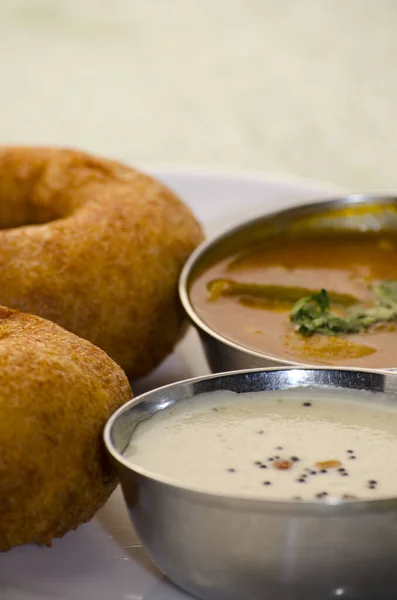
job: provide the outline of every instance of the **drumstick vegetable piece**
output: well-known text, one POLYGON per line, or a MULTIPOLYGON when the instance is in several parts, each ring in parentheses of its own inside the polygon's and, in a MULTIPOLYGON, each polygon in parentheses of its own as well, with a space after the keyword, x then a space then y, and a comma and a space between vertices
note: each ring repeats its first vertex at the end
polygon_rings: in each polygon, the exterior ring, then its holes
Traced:
MULTIPOLYGON (((308 288, 296 286, 269 285, 265 284, 249 283, 239 282, 229 279, 216 279, 211 281, 207 284, 207 288, 210 293, 209 300, 214 301, 218 300, 221 296, 250 296, 256 298, 283 303, 292 304, 304 297, 311 296, 317 292, 308 288)), ((337 304, 348 307, 357 303, 358 299, 352 295, 333 292, 329 292, 328 295, 330 300, 337 304)))

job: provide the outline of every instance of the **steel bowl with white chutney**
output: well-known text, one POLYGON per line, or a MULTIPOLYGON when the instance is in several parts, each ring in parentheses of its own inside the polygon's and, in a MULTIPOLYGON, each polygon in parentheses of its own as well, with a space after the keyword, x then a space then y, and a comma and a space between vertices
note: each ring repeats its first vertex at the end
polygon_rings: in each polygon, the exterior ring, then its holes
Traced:
POLYGON ((397 401, 397 375, 378 371, 325 368, 284 368, 241 371, 207 376, 169 385, 144 394, 121 407, 108 421, 104 434, 106 447, 118 471, 127 507, 137 533, 155 564, 181 588, 204 600, 372 600, 395 600, 397 593, 396 559, 397 553, 397 498, 385 500, 318 502, 314 501, 302 502, 266 500, 211 493, 169 483, 160 472, 154 476, 122 456, 138 425, 159 411, 205 392, 220 390, 230 390, 238 393, 298 388, 315 390, 332 389, 345 395, 349 390, 371 390, 393 404, 397 401))
MULTIPOLYGON (((186 263, 181 274, 179 284, 179 295, 184 309, 191 323, 198 332, 210 367, 213 372, 263 367, 293 365, 297 366, 327 364, 335 364, 324 361, 298 360, 268 351, 259 351, 219 332, 214 325, 210 326, 193 304, 190 295, 191 287, 198 273, 206 268, 206 264, 215 253, 225 257, 232 247, 232 253, 246 248, 251 244, 293 232, 300 235, 313 232, 347 231, 374 232, 385 230, 397 232, 397 198, 393 196, 374 196, 357 194, 299 206, 254 218, 226 231, 212 239, 204 242, 195 250, 186 263)), ((377 366, 369 364, 364 368, 394 368, 394 365, 377 366)), ((337 365, 348 366, 342 362, 337 365)), ((365 365, 357 364, 361 368, 365 365)))

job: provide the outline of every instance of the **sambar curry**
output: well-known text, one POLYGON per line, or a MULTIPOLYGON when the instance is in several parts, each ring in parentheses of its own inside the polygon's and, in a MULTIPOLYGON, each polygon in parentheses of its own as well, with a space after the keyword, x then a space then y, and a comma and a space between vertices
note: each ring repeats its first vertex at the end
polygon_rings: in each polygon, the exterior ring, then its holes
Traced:
POLYGON ((397 366, 397 235, 393 232, 365 232, 347 231, 320 231, 305 234, 289 233, 270 237, 217 261, 210 258, 194 279, 190 288, 190 297, 193 307, 207 325, 230 340, 273 357, 300 362, 373 368, 389 368, 397 366))

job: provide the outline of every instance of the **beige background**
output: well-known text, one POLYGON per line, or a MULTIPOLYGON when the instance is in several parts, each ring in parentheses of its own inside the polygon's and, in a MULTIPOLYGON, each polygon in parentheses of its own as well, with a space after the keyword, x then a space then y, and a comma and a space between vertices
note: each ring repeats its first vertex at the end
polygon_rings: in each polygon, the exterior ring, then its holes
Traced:
POLYGON ((397 0, 0 0, 0 140, 9 143, 52 143, 78 146, 132 161, 147 161, 245 167, 275 173, 288 173, 331 182, 356 190, 392 190, 397 188, 397 0))

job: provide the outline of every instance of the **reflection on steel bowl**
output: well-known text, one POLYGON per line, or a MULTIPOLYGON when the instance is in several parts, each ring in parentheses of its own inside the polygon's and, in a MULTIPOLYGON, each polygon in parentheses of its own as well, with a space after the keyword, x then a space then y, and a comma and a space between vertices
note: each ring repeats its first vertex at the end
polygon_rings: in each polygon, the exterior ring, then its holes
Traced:
MULTIPOLYGON (((330 368, 290 368, 251 370, 208 376, 166 386, 145 394, 121 407, 107 423, 104 436, 107 449, 118 470, 125 499, 136 531, 156 565, 182 588, 205 600, 315 600, 341 597, 350 600, 397 597, 394 554, 397 541, 397 498, 385 490, 388 499, 369 499, 383 481, 392 481, 386 471, 394 463, 379 456, 379 468, 375 481, 372 471, 365 474, 367 451, 359 436, 369 434, 368 423, 383 411, 389 412, 389 425, 374 424, 374 432, 388 429, 389 442, 397 443, 397 408, 397 374, 330 368), (252 472, 259 473, 265 464, 266 481, 275 482, 289 477, 290 485, 301 488, 317 477, 323 492, 313 497, 291 498, 290 491, 280 500, 267 492, 270 488, 263 484, 261 494, 219 487, 219 482, 210 481, 219 458, 217 451, 222 442, 222 419, 228 419, 230 405, 234 407, 234 425, 227 425, 228 445, 234 430, 252 417, 249 407, 255 397, 260 398, 253 413, 266 424, 273 418, 273 426, 261 434, 256 426, 252 432, 261 448, 265 448, 270 430, 282 432, 282 425, 289 421, 288 404, 301 411, 303 428, 322 414, 322 427, 339 425, 342 430, 349 420, 353 431, 355 420, 348 404, 354 401, 357 418, 362 426, 337 449, 331 434, 323 436, 323 447, 307 444, 300 456, 290 457, 291 469, 302 471, 297 482, 286 469, 276 473, 269 447, 259 461, 252 461, 252 472), (213 456, 214 466, 207 457, 208 486, 201 481, 196 486, 189 478, 188 468, 200 468, 200 453, 187 445, 184 460, 187 467, 173 481, 171 475, 172 451, 183 453, 183 448, 177 450, 183 428, 190 425, 192 432, 200 426, 207 437, 201 442, 203 454, 213 456), (363 496, 327 497, 327 490, 335 489, 335 481, 348 479, 363 475, 368 487, 363 496), (153 453, 151 467, 146 467, 138 451, 146 448, 144 437, 155 427, 155 444, 146 446, 147 455, 153 453), (334 443, 335 456, 314 464, 309 475, 304 461, 329 450, 334 443), (331 411, 324 421, 324 410, 328 410, 324 394, 329 394, 335 405, 335 419, 331 411), (173 435, 166 435, 167 422, 173 429, 173 418, 180 419, 173 435), (285 408, 274 409, 274 395, 279 393, 285 408), (307 399, 299 407, 296 401, 297 394, 307 399), (212 393, 213 404, 207 402, 212 393)), ((289 444, 298 443, 298 437, 294 434, 271 451, 282 460, 289 444)), ((231 463, 224 478, 238 478, 244 466, 231 463)), ((241 460, 240 454, 229 447, 228 459, 241 460)))
POLYGON ((378 197, 355 195, 285 210, 251 220, 201 245, 186 263, 180 279, 180 296, 185 310, 200 334, 212 371, 218 371, 287 364, 348 366, 362 368, 389 369, 397 366, 397 199, 392 197, 378 197))

